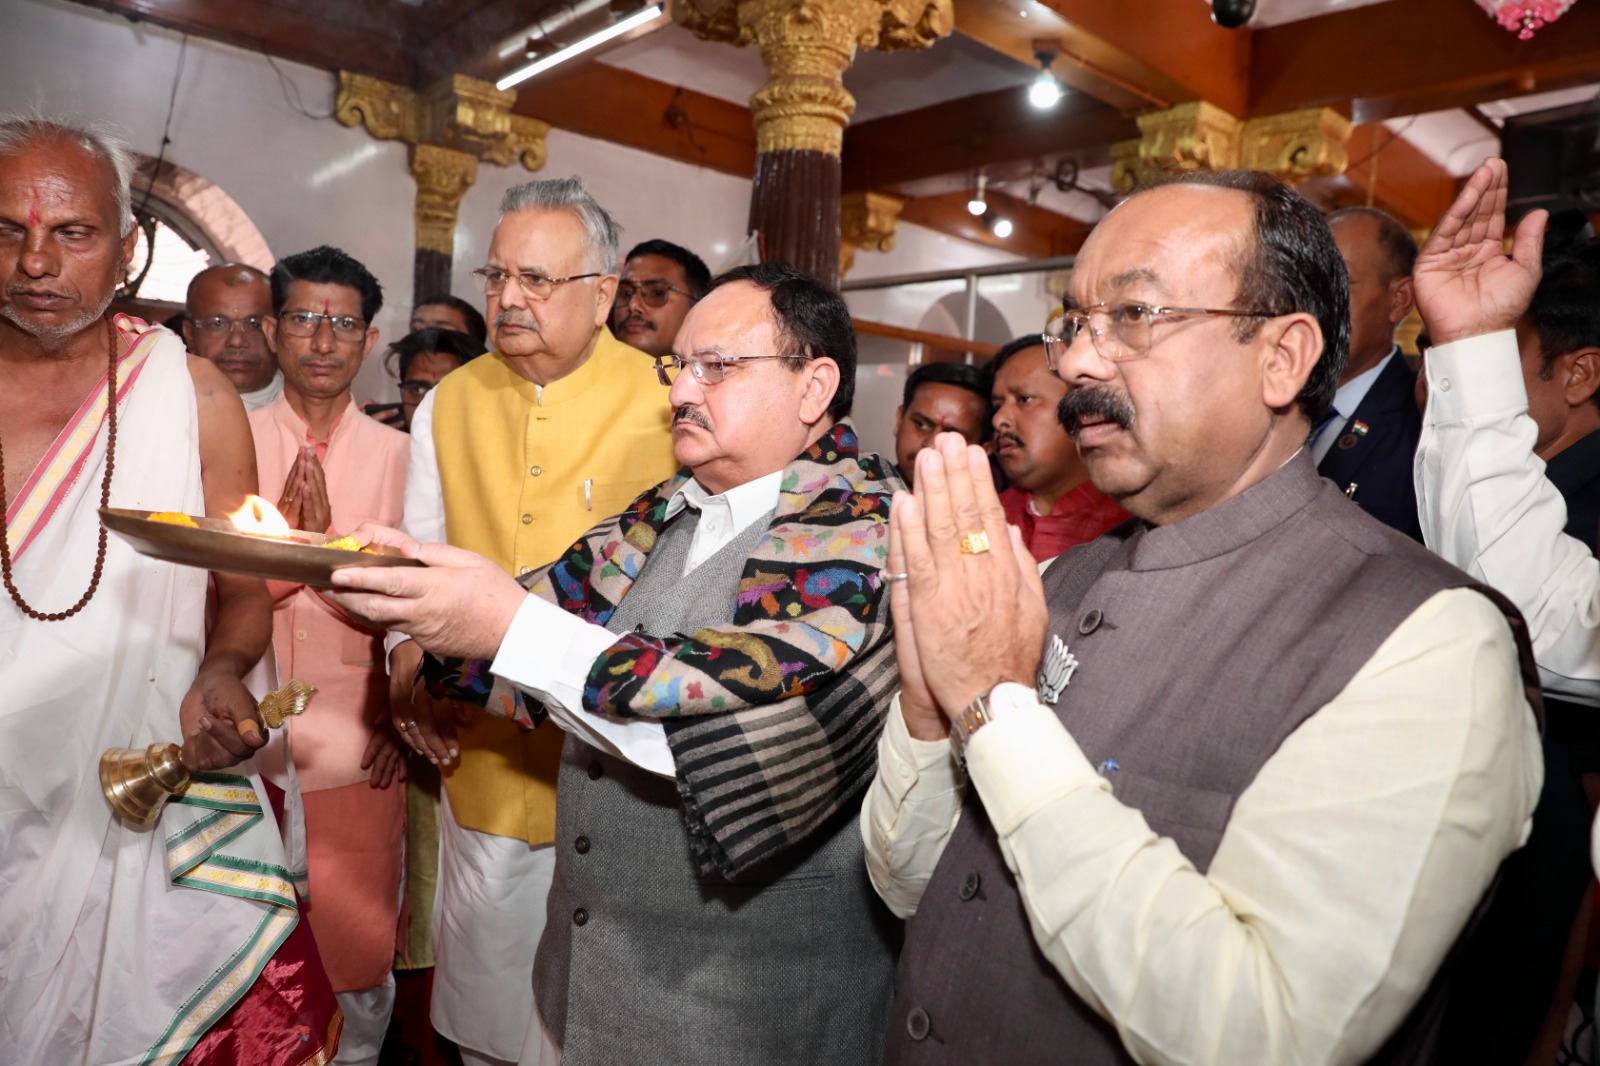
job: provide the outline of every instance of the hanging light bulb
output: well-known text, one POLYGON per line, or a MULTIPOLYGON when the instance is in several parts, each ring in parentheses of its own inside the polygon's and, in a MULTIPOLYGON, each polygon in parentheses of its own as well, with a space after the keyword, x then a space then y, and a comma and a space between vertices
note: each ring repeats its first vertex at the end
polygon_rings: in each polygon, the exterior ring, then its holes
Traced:
POLYGON ((972 197, 967 204, 968 212, 974 216, 981 216, 987 211, 986 194, 986 174, 980 171, 976 180, 976 189, 972 197))
POLYGON ((1029 87, 1028 98, 1031 106, 1039 110, 1048 110, 1056 106, 1063 97, 1065 90, 1061 83, 1051 72, 1050 68, 1058 52, 1059 45, 1054 41, 1046 39, 1035 40, 1035 56, 1041 67, 1039 74, 1029 87))
POLYGON ((1059 81, 1047 71, 1042 71, 1029 87, 1028 98, 1031 105, 1038 110, 1047 110, 1054 107, 1064 95, 1064 91, 1059 81))
POLYGON ((1003 218, 998 218, 993 222, 992 231, 995 237, 1003 240, 1009 238, 1012 234, 1014 230, 1014 225, 1009 219, 1003 218))

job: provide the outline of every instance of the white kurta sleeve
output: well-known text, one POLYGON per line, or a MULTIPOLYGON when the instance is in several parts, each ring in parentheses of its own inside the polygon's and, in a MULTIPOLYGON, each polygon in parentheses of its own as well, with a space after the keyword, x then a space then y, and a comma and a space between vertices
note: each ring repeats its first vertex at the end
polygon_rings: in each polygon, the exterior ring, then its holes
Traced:
POLYGON ((675 764, 661 722, 650 719, 619 719, 586 711, 583 707, 583 690, 592 663, 616 642, 617 636, 601 626, 593 625, 531 594, 520 607, 491 666, 491 672, 539 699, 557 725, 595 747, 663 777, 676 778, 675 764))
POLYGON ((964 796, 965 779, 947 740, 923 741, 911 738, 900 708, 900 696, 896 694, 887 713, 878 748, 878 770, 864 799, 860 821, 869 876, 879 896, 897 917, 911 918, 957 823, 964 796))
POLYGON ((410 453, 404 501, 402 529, 419 543, 448 543, 441 479, 431 425, 431 420, 436 391, 430 390, 417 409, 412 420, 410 453))
POLYGON ((983 798, 1041 949, 1077 994, 1113 1023, 1124 1043, 1141 1063, 1320 1064, 1364 1062, 1405 1016, 1463 927, 1504 857, 1524 841, 1542 780, 1541 743, 1523 692, 1510 628, 1489 600, 1467 589, 1435 595, 1398 628, 1342 692, 1288 738, 1238 800, 1207 874, 1199 874, 1171 840, 1155 835, 1139 811, 1121 804, 1057 718, 1021 685, 999 685, 991 698, 1006 705, 967 745, 969 780, 983 798))
POLYGON ((1547 690, 1591 702, 1600 697, 1600 564, 1583 542, 1564 534, 1568 511, 1558 489, 1545 477, 1545 464, 1532 452, 1538 429, 1529 414, 1515 332, 1503 331, 1429 349, 1425 364, 1430 396, 1414 466, 1420 521, 1427 547, 1509 597, 1527 619, 1536 660, 1547 690))

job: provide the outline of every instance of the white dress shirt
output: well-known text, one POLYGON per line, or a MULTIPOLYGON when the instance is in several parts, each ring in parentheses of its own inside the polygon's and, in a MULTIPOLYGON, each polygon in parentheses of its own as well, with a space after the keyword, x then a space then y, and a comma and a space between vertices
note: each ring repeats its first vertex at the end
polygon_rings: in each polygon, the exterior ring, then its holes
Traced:
POLYGON ((1559 490, 1545 476, 1545 463, 1533 453, 1538 428, 1527 412, 1527 397, 1515 332, 1507 330, 1429 349, 1425 365, 1430 394, 1414 466, 1420 523, 1427 547, 1508 597, 1525 616, 1544 688, 1555 696, 1600 706, 1600 563, 1585 544, 1563 532, 1569 515, 1559 490))
MULTIPOLYGON (((540 699, 556 724, 599 749, 663 777, 676 778, 676 767, 661 722, 653 719, 620 719, 584 710, 582 693, 592 663, 618 640, 617 635, 532 595, 519 608, 492 664, 491 672, 540 699)), ((692 479, 681 486, 668 503, 666 516, 669 521, 689 506, 700 513, 683 574, 689 574, 748 527, 776 508, 782 480, 781 469, 714 496, 692 479)))
POLYGON ((1399 347, 1391 347, 1391 352, 1372 367, 1337 387, 1332 407, 1338 416, 1329 418, 1312 440, 1312 452, 1314 461, 1320 463, 1342 432, 1377 379, 1393 359, 1399 357, 1399 347))
POLYGON ((896 704, 888 717, 861 821, 870 878, 893 912, 911 916, 955 826, 967 784, 977 787, 1043 953, 1077 994, 1113 1023, 1132 1054, 1144 1063, 1356 1063, 1368 1058, 1412 1007, 1505 857, 1525 840, 1542 780, 1541 742, 1524 697, 1511 632, 1498 608, 1473 590, 1439 592, 1396 629, 1340 695, 1292 733, 1238 799, 1207 874, 1199 874, 1170 839, 1156 837, 1138 810, 1121 804, 1051 709, 1020 684, 995 688, 996 714, 969 742, 964 776, 946 743, 912 740, 896 704))

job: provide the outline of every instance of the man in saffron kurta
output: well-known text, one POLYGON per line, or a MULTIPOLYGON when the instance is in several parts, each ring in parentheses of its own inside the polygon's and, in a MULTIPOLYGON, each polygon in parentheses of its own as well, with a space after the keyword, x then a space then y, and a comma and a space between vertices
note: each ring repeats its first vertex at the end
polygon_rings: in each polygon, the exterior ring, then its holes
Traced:
MULTIPOLYGON (((358 627, 305 585, 272 581, 274 642, 280 671, 318 688, 313 710, 287 724, 291 754, 304 796, 310 900, 307 911, 325 966, 346 1015, 346 1029, 338 1063, 375 1063, 393 1003, 392 966, 397 928, 405 791, 394 783, 400 764, 388 717, 388 686, 380 631, 358 627)), ((269 327, 284 376, 284 392, 273 403, 249 415, 263 494, 276 499, 292 527, 314 532, 346 532, 367 521, 394 522, 401 517, 409 442, 407 436, 364 415, 353 401, 349 386, 378 333, 367 326, 382 300, 377 283, 359 263, 335 249, 321 248, 281 260, 272 277, 275 316, 269 327)))
POLYGON ((268 794, 236 725, 252 714, 253 700, 239 680, 267 648, 270 611, 259 581, 218 575, 214 615, 207 625, 207 572, 145 558, 115 536, 105 540, 96 513, 105 492, 114 507, 221 515, 256 488, 249 434, 237 393, 209 362, 188 357, 174 334, 133 319, 102 317, 134 248, 126 147, 53 121, 0 119, 0 452, 3 456, 4 561, 11 589, 0 595, 0 919, 0 1062, 95 1066, 113 1063, 298 1065, 326 1059, 338 1041, 338 1012, 296 905, 295 888, 268 794), (143 831, 112 819, 95 770, 104 749, 180 740, 195 780, 143 831))
MULTIPOLYGON (((404 526, 419 542, 448 542, 486 556, 512 575, 526 574, 557 557, 587 529, 624 509, 640 492, 670 476, 674 468, 667 396, 644 353, 618 342, 605 326, 617 282, 617 236, 609 216, 573 181, 542 181, 515 187, 506 194, 482 278, 498 348, 449 374, 423 401, 414 420, 404 526)), ((411 745, 444 766, 446 802, 441 818, 440 877, 435 916, 436 967, 431 1018, 439 1031, 460 1045, 466 1063, 518 1062, 534 1012, 532 975, 554 860, 555 790, 562 735, 554 730, 525 731, 477 710, 457 735, 450 721, 436 722, 425 698, 401 724, 411 745)), ((392 667, 403 703, 422 653, 410 642, 395 649, 392 667)))

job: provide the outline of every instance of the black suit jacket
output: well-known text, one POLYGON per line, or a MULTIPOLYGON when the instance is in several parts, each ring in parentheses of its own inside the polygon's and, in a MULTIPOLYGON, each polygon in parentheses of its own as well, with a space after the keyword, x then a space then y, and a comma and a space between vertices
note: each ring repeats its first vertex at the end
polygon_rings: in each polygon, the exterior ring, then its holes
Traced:
POLYGON ((1421 415, 1415 400, 1416 375, 1406 363, 1402 354, 1396 351, 1356 409, 1338 430, 1338 436, 1318 467, 1318 472, 1346 492, 1355 484, 1354 501, 1375 518, 1420 542, 1422 537, 1418 516, 1413 476, 1413 461, 1421 430, 1421 415), (1362 433, 1356 423, 1366 427, 1362 433))

